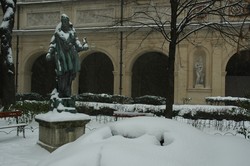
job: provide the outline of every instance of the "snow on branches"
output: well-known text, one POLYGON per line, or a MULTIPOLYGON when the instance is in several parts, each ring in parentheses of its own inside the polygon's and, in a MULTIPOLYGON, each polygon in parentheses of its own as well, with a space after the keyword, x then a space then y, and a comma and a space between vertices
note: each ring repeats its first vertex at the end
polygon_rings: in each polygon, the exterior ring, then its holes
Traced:
POLYGON ((18 0, 0 0, 3 13, 3 17, 2 21, 0 25, 1 48, 0 61, 0 80, 1 78, 0 87, 0 100, 3 106, 7 109, 13 104, 15 103, 15 70, 12 53, 12 33, 14 25, 14 20, 16 8, 16 1, 18 0))
MULTIPOLYGON (((14 25, 14 18, 16 7, 16 0, 1 0, 1 4, 3 13, 4 14, 2 22, 0 26, 1 40, 1 53, 3 57, 3 62, 7 64, 8 65, 13 65, 12 51, 11 46, 12 36, 12 32, 14 25)), ((14 73, 14 71, 8 70, 10 73, 14 73)))

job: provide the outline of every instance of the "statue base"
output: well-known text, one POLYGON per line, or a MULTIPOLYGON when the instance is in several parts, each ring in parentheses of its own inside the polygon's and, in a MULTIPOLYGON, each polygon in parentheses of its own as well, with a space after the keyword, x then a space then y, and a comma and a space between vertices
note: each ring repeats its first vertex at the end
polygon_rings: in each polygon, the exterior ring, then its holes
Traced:
POLYGON ((70 142, 74 141, 85 133, 85 128, 86 124, 90 121, 90 119, 87 115, 78 113, 76 114, 66 113, 68 112, 61 113, 53 112, 51 111, 46 114, 42 114, 37 116, 35 119, 39 124, 39 141, 36 143, 38 144, 42 147, 50 152, 52 152, 61 146, 70 142), (63 119, 63 121, 60 120, 63 119))
POLYGON ((75 100, 73 98, 67 97, 69 98, 56 98, 56 99, 52 101, 52 107, 53 105, 52 109, 57 109, 58 112, 64 112, 62 111, 73 113, 77 113, 75 106, 75 100))
POLYGON ((204 88, 204 85, 202 84, 196 84, 195 87, 196 89, 200 89, 204 88))

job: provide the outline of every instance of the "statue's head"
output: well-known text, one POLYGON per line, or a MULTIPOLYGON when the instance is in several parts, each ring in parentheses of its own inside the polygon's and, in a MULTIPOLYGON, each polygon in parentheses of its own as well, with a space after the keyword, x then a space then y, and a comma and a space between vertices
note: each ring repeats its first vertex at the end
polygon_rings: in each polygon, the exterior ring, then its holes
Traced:
POLYGON ((69 30, 70 24, 69 18, 66 14, 62 14, 61 16, 62 30, 69 30))

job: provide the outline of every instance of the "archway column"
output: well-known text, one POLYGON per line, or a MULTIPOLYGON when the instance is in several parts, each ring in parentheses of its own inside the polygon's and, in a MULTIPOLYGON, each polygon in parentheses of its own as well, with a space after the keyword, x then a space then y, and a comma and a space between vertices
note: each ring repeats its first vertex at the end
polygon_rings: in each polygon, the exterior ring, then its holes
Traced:
POLYGON ((117 71, 113 71, 114 81, 113 90, 114 88, 113 93, 114 94, 119 94, 119 72, 117 71))
POLYGON ((31 91, 31 78, 32 72, 26 71, 25 72, 23 71, 19 73, 18 82, 19 80, 18 93, 30 93, 31 91))
POLYGON ((221 77, 223 75, 221 69, 221 58, 217 58, 220 57, 222 55, 222 51, 221 50, 222 46, 219 44, 215 44, 217 45, 213 45, 213 53, 212 64, 211 62, 212 68, 211 73, 209 73, 209 77, 211 74, 211 78, 212 90, 211 96, 222 96, 226 93, 221 92, 225 89, 225 84, 224 86, 222 82, 226 79, 221 77))
POLYGON ((125 72, 124 79, 124 84, 123 82, 124 88, 124 92, 123 90, 124 94, 123 95, 131 97, 132 93, 132 72, 125 72))
POLYGON ((221 89, 222 96, 225 96, 226 91, 225 93, 226 82, 226 78, 227 72, 222 72, 221 77, 221 81, 222 79, 221 83, 221 87, 224 87, 222 88, 221 89))

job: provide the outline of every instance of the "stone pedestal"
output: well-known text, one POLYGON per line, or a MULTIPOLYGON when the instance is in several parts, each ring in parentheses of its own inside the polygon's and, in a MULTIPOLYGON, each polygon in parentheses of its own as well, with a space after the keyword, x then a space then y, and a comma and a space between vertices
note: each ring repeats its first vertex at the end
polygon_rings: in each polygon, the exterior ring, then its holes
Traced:
MULTIPOLYGON (((70 142, 74 141, 85 133, 85 126, 90 120, 86 114, 84 119, 80 116, 82 115, 75 114, 69 116, 75 116, 74 118, 70 117, 68 118, 70 119, 63 119, 66 117, 59 114, 66 114, 64 113, 48 113, 52 116, 56 116, 55 114, 59 115, 57 119, 57 117, 51 118, 46 119, 47 116, 42 115, 38 115, 35 119, 39 124, 39 139, 38 144, 50 152, 52 152, 58 148, 59 147, 70 142), (77 115, 80 117, 78 118, 77 119, 77 115)), ((71 114, 73 113, 69 113, 67 114, 71 114)))
POLYGON ((197 89, 203 89, 204 87, 204 85, 202 84, 196 84, 195 87, 197 89))
POLYGON ((69 97, 70 98, 57 98, 52 101, 52 111, 55 107, 56 108, 58 112, 62 112, 64 111, 72 113, 76 113, 77 112, 75 106, 75 101, 74 99, 69 97))

